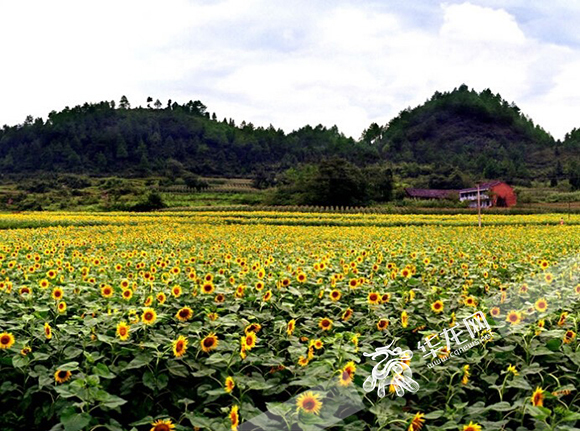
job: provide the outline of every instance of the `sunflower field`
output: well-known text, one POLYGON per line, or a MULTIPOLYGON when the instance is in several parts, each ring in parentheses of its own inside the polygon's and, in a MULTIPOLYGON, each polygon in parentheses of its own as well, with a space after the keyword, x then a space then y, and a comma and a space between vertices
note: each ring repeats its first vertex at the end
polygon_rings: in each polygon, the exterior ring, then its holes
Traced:
POLYGON ((25 213, 0 215, 0 376, 0 430, 16 430, 315 430, 576 430, 580 429, 580 352, 577 335, 580 322, 580 216, 573 215, 560 224, 561 215, 488 215, 479 229, 474 215, 391 215, 205 211, 146 214, 25 213), (378 361, 367 355, 390 344, 413 353, 406 361, 420 389, 399 396, 395 379, 390 382, 383 397, 362 387, 378 361), (477 312, 484 317, 487 339, 455 355, 445 345, 429 352, 432 340, 477 312))

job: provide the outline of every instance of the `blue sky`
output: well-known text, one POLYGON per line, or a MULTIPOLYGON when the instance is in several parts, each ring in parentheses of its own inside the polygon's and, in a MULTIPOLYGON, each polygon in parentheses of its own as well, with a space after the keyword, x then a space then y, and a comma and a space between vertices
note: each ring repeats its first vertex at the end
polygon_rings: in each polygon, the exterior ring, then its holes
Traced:
POLYGON ((0 70, 0 124, 20 124, 28 114, 45 118, 49 112, 89 101, 116 100, 126 94, 133 106, 145 106, 147 97, 183 102, 200 99, 220 119, 226 117, 267 127, 270 123, 289 132, 307 124, 337 125, 342 132, 357 139, 371 122, 385 124, 404 108, 421 104, 436 91, 449 91, 463 83, 479 91, 488 88, 515 103, 538 124, 558 138, 580 124, 580 33, 576 30, 580 19, 580 2, 566 1, 367 1, 213 0, 123 1, 23 0, 16 2, 0 1, 0 45, 3 61, 0 70))

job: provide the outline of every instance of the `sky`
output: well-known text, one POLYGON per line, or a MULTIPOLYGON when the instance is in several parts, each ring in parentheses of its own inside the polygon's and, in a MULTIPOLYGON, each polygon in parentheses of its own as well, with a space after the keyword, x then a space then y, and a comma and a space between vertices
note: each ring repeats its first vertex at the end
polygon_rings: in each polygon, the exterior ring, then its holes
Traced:
POLYGON ((422 104, 436 91, 450 91, 464 83, 478 91, 488 88, 518 105, 523 112, 558 139, 580 124, 580 31, 580 2, 564 0, 472 0, 468 1, 390 0, 381 1, 315 0, 18 0, 0 0, 0 125, 22 124, 27 115, 46 119, 49 112, 89 102, 112 101, 126 95, 133 107, 146 105, 147 96, 167 104, 168 99, 182 103, 200 99, 218 119, 233 118, 238 125, 242 120, 264 127, 272 126, 290 132, 306 125, 336 126, 346 135, 357 139, 373 121, 384 126, 402 110, 422 104))

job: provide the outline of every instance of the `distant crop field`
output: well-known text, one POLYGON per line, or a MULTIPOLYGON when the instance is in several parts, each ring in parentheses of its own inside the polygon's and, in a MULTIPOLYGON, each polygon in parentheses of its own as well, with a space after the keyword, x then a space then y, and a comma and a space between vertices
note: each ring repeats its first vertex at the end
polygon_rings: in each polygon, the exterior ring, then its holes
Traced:
POLYGON ((580 215, 571 215, 562 226, 560 214, 522 215, 485 215, 482 228, 477 228, 477 215, 412 215, 220 211, 141 213, 34 213, 0 214, 0 329, 0 430, 45 429, 50 430, 301 430, 442 430, 535 429, 574 430, 580 426, 580 352, 577 335, 580 316, 580 215), (371 355, 386 345, 400 356, 392 373, 375 379, 382 357, 371 355))

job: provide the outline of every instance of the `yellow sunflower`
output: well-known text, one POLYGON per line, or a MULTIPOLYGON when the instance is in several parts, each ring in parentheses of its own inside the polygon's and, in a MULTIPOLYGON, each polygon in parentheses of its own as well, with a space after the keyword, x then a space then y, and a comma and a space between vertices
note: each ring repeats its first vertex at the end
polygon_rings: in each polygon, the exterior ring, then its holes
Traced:
POLYGON ((377 292, 370 292, 367 297, 367 302, 370 304, 374 304, 372 305, 378 304, 381 302, 381 298, 377 292))
POLYGON ((236 431, 238 429, 239 423, 239 418, 238 409, 239 409, 237 405, 233 405, 231 409, 229 415, 231 426, 232 431, 236 431))
POLYGON ((178 339, 173 341, 172 345, 174 356, 179 358, 185 354, 187 350, 188 345, 188 341, 186 337, 185 337, 181 335, 176 338, 178 339))
POLYGON ((437 313, 441 313, 443 311, 444 307, 444 305, 442 301, 440 300, 438 300, 431 304, 431 308, 433 312, 437 313))
POLYGON ((481 431, 482 429, 482 427, 476 423, 474 423, 470 421, 471 422, 467 425, 464 425, 462 431, 481 431))
POLYGON ((519 324, 521 322, 522 318, 521 312, 520 312, 513 310, 508 313, 506 317, 506 321, 513 325, 519 324))
POLYGON ((352 383, 353 377, 356 370, 356 366, 353 361, 349 361, 340 371, 339 382, 341 386, 347 386, 352 383))
POLYGON ((147 325, 153 324, 156 320, 157 318, 157 314, 155 310, 151 308, 146 308, 143 310, 142 317, 142 322, 147 325))
POLYGON ((340 300, 341 296, 341 292, 339 290, 335 289, 329 293, 329 296, 332 301, 336 301, 340 300))
POLYGON ((390 322, 386 319, 381 319, 377 322, 376 326, 379 331, 383 331, 384 330, 388 327, 389 323, 390 322))
POLYGON ((152 427, 149 431, 170 431, 174 429, 175 429, 175 425, 173 424, 171 420, 157 420, 156 422, 152 423, 152 427))
POLYGON ((543 407, 544 394, 544 390, 542 388, 538 387, 537 387, 533 394, 532 393, 531 401, 533 405, 534 406, 543 407))
POLYGON ((255 347, 257 338, 255 333, 251 332, 247 332, 245 336, 245 341, 244 341, 246 348, 248 351, 255 347))
POLYGON ((327 318, 321 318, 318 325, 323 331, 327 331, 331 329, 332 328, 333 322, 331 319, 327 318))
POLYGON ((130 332, 130 327, 126 322, 122 321, 117 325, 116 330, 116 335, 123 341, 127 340, 129 337, 130 332))
POLYGON ((286 331, 288 335, 292 335, 295 329, 295 319, 293 319, 289 321, 287 325, 287 329, 286 331))
POLYGON ((57 370, 54 375, 54 377, 55 381, 59 384, 61 384, 67 381, 71 378, 71 374, 72 375, 70 371, 57 370))
POLYGON ((309 391, 302 394, 297 397, 296 406, 297 404, 297 411, 302 411, 305 413, 310 413, 319 414, 323 404, 320 400, 320 395, 309 391))
POLYGON ((57 306, 57 308, 60 313, 64 313, 66 311, 67 307, 67 305, 65 301, 60 301, 57 306))
POLYGON ((178 310, 178 311, 175 316, 178 320, 183 322, 188 320, 192 318, 193 314, 193 312, 191 308, 187 306, 186 306, 178 310))
POLYGON ((9 349, 15 343, 15 339, 12 333, 8 333, 4 332, 5 333, 0 334, 0 349, 9 349))
POLYGON ((51 339, 52 337, 52 330, 49 324, 50 323, 45 323, 44 326, 45 337, 48 339, 51 339))
POLYGON ((575 331, 569 330, 565 333, 563 341, 566 344, 570 344, 575 339, 576 335, 575 331))
POLYGON ((57 301, 63 298, 64 293, 62 289, 58 287, 57 287, 55 288, 54 288, 51 295, 53 299, 57 301))
POLYGON ((407 430, 408 431, 420 431, 424 424, 425 420, 424 418, 425 414, 420 412, 417 412, 412 419, 407 430))
POLYGON ((217 348, 219 341, 215 334, 215 333, 212 332, 207 336, 200 341, 200 345, 203 351, 207 353, 217 348))
POLYGON ((182 288, 178 285, 176 285, 172 287, 171 292, 173 296, 177 298, 177 297, 181 296, 182 292, 182 288))
POLYGON ((108 298, 112 297, 114 291, 112 286, 106 285, 101 288, 101 295, 106 298, 108 298))
POLYGON ((225 392, 230 393, 232 392, 235 386, 235 382, 233 378, 230 376, 228 376, 225 381, 225 389, 224 387, 225 392))
POLYGON ((212 282, 211 281, 207 281, 202 285, 201 292, 205 294, 210 294, 214 292, 215 288, 212 282))
POLYGON ((539 298, 535 303, 535 309, 540 312, 544 312, 547 310, 548 306, 548 304, 545 298, 539 298))
POLYGON ((408 313, 405 311, 404 310, 401 314, 401 323, 403 328, 406 328, 408 325, 408 313))
POLYGON ((353 311, 350 307, 343 312, 343 313, 341 317, 342 320, 347 321, 352 317, 353 311))

